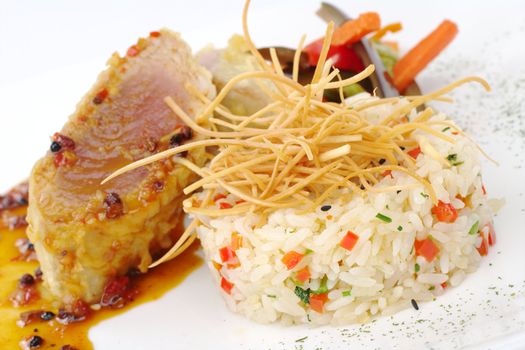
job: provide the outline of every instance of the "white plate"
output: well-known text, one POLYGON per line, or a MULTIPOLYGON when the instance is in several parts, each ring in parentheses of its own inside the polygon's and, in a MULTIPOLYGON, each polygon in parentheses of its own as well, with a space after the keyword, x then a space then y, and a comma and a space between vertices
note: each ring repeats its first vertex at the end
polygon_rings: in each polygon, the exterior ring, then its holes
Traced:
MULTIPOLYGON (((311 328, 258 325, 232 314, 227 310, 204 267, 191 274, 182 284, 157 301, 142 305, 121 316, 105 321, 89 333, 96 349, 304 349, 376 349, 525 348, 525 66, 525 45, 525 3, 516 1, 495 3, 474 1, 392 2, 338 1, 350 15, 369 10, 379 10, 385 23, 401 20, 406 28, 398 37, 405 50, 437 25, 445 17, 459 23, 460 34, 451 46, 417 80, 426 92, 467 75, 479 75, 488 79, 493 87, 493 93, 485 94, 479 86, 466 86, 451 95, 457 100, 454 105, 440 104, 436 107, 454 116, 501 165, 484 164, 484 181, 491 197, 504 197, 507 203, 496 219, 498 241, 477 272, 469 276, 461 286, 449 290, 435 301, 422 304, 419 311, 410 310, 360 326, 311 328)), ((210 0, 179 3, 154 1, 115 3, 92 1, 80 8, 65 2, 53 1, 31 8, 24 8, 13 2, 0 14, 0 41, 2 45, 0 60, 0 103, 2 171, 0 185, 2 191, 27 176, 33 162, 44 153, 49 143, 48 136, 60 128, 80 98, 94 80, 113 48, 122 50, 139 36, 161 26, 167 26, 182 33, 195 49, 209 42, 224 44, 231 33, 240 30, 241 1, 226 3, 210 0)), ((259 45, 294 45, 305 31, 311 40, 323 33, 323 23, 314 16, 318 1, 272 2, 256 0, 250 15, 251 32, 259 45)))

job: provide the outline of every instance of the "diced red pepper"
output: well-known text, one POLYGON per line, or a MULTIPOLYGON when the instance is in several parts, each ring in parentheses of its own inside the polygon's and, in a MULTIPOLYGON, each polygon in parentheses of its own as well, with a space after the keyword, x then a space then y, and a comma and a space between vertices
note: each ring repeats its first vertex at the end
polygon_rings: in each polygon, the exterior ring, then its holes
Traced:
POLYGON ((56 168, 63 166, 69 166, 73 165, 76 161, 77 157, 75 155, 72 151, 63 151, 65 152, 60 152, 55 154, 54 160, 54 164, 56 168))
POLYGON ((235 201, 235 204, 241 204, 246 202, 247 201, 240 199, 242 200, 239 200, 235 201))
MULTIPOLYGON (((341 45, 343 46, 336 46, 332 45, 328 51, 327 58, 332 58, 334 67, 345 71, 358 72, 364 70, 364 65, 359 57, 351 46, 341 45)), ((304 52, 306 53, 311 66, 316 66, 319 59, 324 39, 324 37, 313 42, 304 48, 304 52)))
POLYGON ((236 254, 235 253, 229 246, 226 246, 218 250, 220 251, 219 252, 220 256, 222 262, 228 262, 236 258, 236 254))
POLYGON ((482 191, 483 195, 486 195, 487 194, 485 186, 482 184, 482 191))
POLYGON ((234 284, 230 282, 226 279, 223 276, 221 279, 221 287, 227 294, 231 294, 231 291, 234 286, 234 284))
POLYGON ((434 214, 439 221, 449 223, 454 223, 458 216, 458 213, 456 209, 449 203, 445 203, 441 201, 439 201, 437 205, 434 206, 431 210, 432 214, 434 214))
POLYGON ((216 195, 213 200, 215 201, 213 202, 216 202, 227 197, 225 194, 220 193, 216 195))
POLYGON ((150 36, 153 37, 158 38, 156 37, 160 37, 161 33, 157 31, 152 31, 151 33, 150 31, 150 36))
POLYGON ((444 290, 447 286, 447 282, 443 282, 441 285, 441 286, 444 290))
POLYGON ((101 104, 107 97, 109 93, 107 89, 103 89, 97 93, 93 100, 93 103, 99 105, 97 104, 101 104))
POLYGON ((319 313, 323 313, 324 311, 324 304, 328 301, 328 297, 327 293, 322 293, 324 294, 312 294, 310 297, 310 305, 311 309, 319 313))
POLYGON ((357 242, 359 238, 360 237, 350 231, 347 232, 347 233, 340 242, 339 245, 344 248, 350 251, 353 249, 357 242))
POLYGON ((417 159, 417 158, 421 152, 421 148, 419 146, 407 152, 412 158, 417 159))
POLYGON ((296 275, 296 279, 300 282, 303 283, 311 278, 311 274, 307 265, 304 268, 298 271, 296 275))
POLYGON ((493 246, 496 242, 496 233, 495 231, 492 223, 488 223, 487 225, 489 229, 488 236, 488 242, 490 246, 493 246))
POLYGON ((416 255, 423 256, 428 262, 432 262, 433 260, 437 255, 440 251, 440 250, 433 241, 432 239, 428 238, 427 238, 423 240, 415 240, 414 244, 416 255))
POLYGON ((71 151, 75 149, 75 144, 74 140, 69 137, 68 137, 57 132, 52 136, 52 140, 60 145, 60 151, 71 151))
POLYGON ((130 285, 130 281, 129 277, 125 276, 121 276, 115 278, 108 282, 104 289, 103 294, 99 303, 103 306, 110 306, 121 305, 122 298, 123 298, 130 285))
POLYGON ((295 251, 291 251, 287 253, 286 253, 281 260, 288 270, 290 270, 296 266, 302 259, 304 255, 295 251))
POLYGON ((480 232, 480 236, 482 239, 482 241, 480 247, 477 248, 478 251, 481 256, 485 256, 488 255, 488 244, 487 240, 485 236, 482 232, 480 232))
POLYGON ((232 205, 226 202, 220 202, 219 204, 219 208, 222 209, 228 209, 232 208, 232 205))

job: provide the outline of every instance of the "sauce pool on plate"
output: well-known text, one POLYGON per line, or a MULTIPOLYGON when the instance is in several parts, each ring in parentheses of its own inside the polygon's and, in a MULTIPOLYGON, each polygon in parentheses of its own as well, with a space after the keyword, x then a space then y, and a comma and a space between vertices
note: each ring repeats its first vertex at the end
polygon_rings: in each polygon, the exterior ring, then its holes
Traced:
POLYGON ((7 222, 15 217, 23 218, 27 207, 21 207, 14 210, 0 212, 0 348, 5 349, 30 348, 30 342, 34 349, 80 349, 85 350, 94 349, 88 337, 88 333, 91 328, 104 320, 115 316, 143 303, 156 300, 183 281, 188 275, 202 264, 201 258, 195 254, 199 245, 193 243, 192 247, 175 259, 151 270, 147 273, 133 278, 133 300, 120 308, 103 308, 99 310, 91 310, 85 320, 65 325, 58 322, 56 316, 59 305, 50 298, 42 282, 34 281, 39 296, 30 298, 30 302, 26 305, 15 307, 12 300, 22 275, 29 274, 34 275, 39 266, 38 261, 31 259, 21 259, 21 250, 15 246, 26 238, 25 227, 9 228, 7 222), (27 311, 50 311, 54 314, 38 315, 36 320, 22 327, 20 323, 20 315, 27 311))

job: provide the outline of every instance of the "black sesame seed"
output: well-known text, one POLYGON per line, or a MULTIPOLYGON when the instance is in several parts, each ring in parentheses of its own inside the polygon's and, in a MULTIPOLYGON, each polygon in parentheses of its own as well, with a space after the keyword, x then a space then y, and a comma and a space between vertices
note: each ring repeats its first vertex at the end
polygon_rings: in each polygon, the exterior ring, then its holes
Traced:
POLYGON ((20 284, 23 286, 30 286, 34 284, 35 282, 35 281, 34 277, 30 274, 24 274, 20 279, 20 284))
POLYGON ((325 212, 331 209, 331 206, 329 205, 325 205, 321 207, 321 210, 325 212))
POLYGON ((403 146, 400 146, 401 151, 402 150, 403 150, 407 149, 403 146))
POLYGON ((401 193, 401 190, 397 190, 396 192, 397 194, 401 193))
POLYGON ((413 307, 415 310, 419 310, 419 307, 416 301, 417 300, 411 299, 411 303, 413 307))
POLYGON ((29 339, 28 344, 30 349, 38 348, 43 345, 44 341, 40 336, 33 336, 29 339))
POLYGON ((53 141, 50 146, 50 151, 54 153, 56 153, 60 151, 62 147, 58 142, 54 141, 53 141))
POLYGON ((386 159, 381 159, 378 161, 380 165, 384 164, 386 161, 386 159))
POLYGON ((55 316, 55 314, 53 312, 49 311, 45 311, 41 313, 40 318, 45 321, 48 321, 54 318, 55 316))
POLYGON ((364 185, 360 185, 360 189, 363 190, 365 190, 365 186, 364 185))

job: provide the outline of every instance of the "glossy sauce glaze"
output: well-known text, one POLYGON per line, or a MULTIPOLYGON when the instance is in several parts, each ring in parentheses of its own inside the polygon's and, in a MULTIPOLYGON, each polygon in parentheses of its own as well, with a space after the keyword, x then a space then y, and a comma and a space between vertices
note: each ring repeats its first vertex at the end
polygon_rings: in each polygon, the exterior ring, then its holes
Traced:
POLYGON ((10 299, 17 287, 18 282, 21 276, 28 273, 33 275, 38 267, 38 262, 17 260, 21 251, 14 245, 18 239, 26 238, 25 227, 10 229, 6 226, 5 219, 14 215, 22 217, 27 209, 23 207, 10 212, 3 212, 4 219, 0 218, 0 349, 17 349, 22 348, 21 341, 30 339, 35 336, 39 336, 43 341, 42 345, 34 349, 59 349, 68 344, 74 349, 85 350, 94 349, 88 337, 88 333, 91 328, 104 320, 115 316, 143 303, 158 299, 168 291, 183 281, 188 275, 202 264, 202 259, 195 254, 198 248, 198 244, 193 244, 190 248, 177 258, 133 279, 134 297, 132 301, 119 309, 106 308, 91 312, 86 320, 68 325, 62 325, 55 320, 34 322, 22 327, 16 324, 22 312, 36 310, 57 312, 58 305, 49 298, 41 282, 37 282, 37 286, 40 296, 26 306, 15 307, 10 299))

